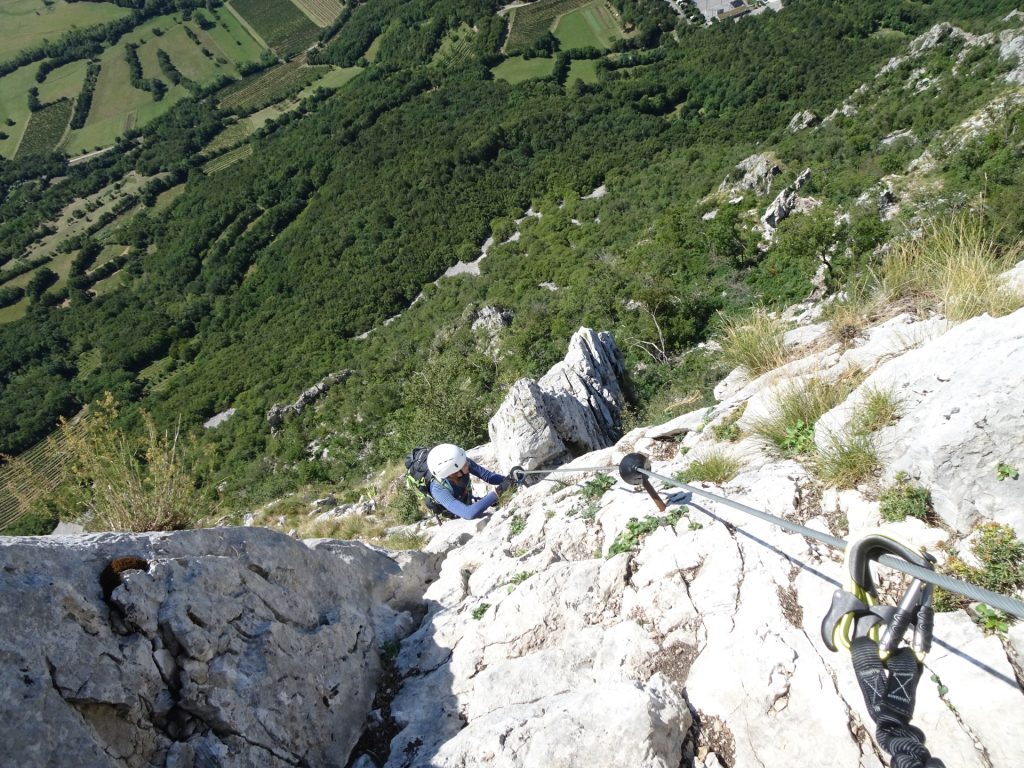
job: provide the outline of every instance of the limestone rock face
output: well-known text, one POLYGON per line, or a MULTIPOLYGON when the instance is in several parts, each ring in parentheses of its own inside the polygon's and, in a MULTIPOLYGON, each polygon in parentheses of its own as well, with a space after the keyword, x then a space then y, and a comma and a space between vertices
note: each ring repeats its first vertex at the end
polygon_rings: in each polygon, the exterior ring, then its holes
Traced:
POLYGON ((1010 525, 1024 538, 1024 517, 1018 483, 999 478, 999 463, 1024 469, 1024 403, 1021 374, 1024 369, 1024 309, 1013 314, 997 319, 985 316, 965 322, 880 366, 845 403, 819 421, 818 438, 841 431, 859 404, 871 391, 890 391, 900 402, 903 415, 897 423, 880 431, 878 439, 888 479, 903 471, 930 490, 936 514, 957 531, 965 534, 982 518, 1010 525))
POLYGON ((295 765, 344 766, 361 730, 380 674, 373 612, 387 607, 372 596, 385 580, 367 565, 399 567, 385 555, 363 547, 358 566, 266 529, 238 528, 155 534, 104 534, 22 539, 0 538, 4 567, 0 577, 0 739, 18 766, 291 766, 295 765), (113 559, 129 556, 131 568, 101 581, 101 575, 113 559))
POLYGON ((624 375, 624 360, 610 334, 583 328, 573 334, 565 360, 553 366, 539 381, 523 379, 514 384, 502 405, 489 423, 489 432, 499 466, 506 470, 516 464, 531 469, 559 464, 573 457, 611 445, 618 439, 623 401, 621 382, 624 375))

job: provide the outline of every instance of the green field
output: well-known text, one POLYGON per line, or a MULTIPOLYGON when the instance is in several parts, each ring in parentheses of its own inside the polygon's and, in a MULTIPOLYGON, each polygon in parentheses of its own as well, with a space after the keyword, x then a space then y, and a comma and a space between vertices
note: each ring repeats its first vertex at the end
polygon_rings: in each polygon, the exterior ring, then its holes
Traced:
POLYGON ((64 151, 74 155, 112 144, 128 127, 144 125, 172 108, 175 103, 189 96, 184 86, 170 86, 162 101, 154 102, 150 93, 133 88, 129 81, 128 65, 124 58, 124 44, 136 43, 144 76, 167 80, 156 61, 157 50, 164 49, 184 76, 200 84, 210 83, 221 75, 237 77, 236 62, 256 61, 262 49, 229 12, 223 11, 216 17, 218 26, 208 31, 200 30, 196 24, 181 22, 179 14, 157 17, 122 37, 118 45, 105 50, 101 58, 102 67, 94 95, 91 111, 84 128, 71 132, 64 151), (202 43, 197 45, 185 32, 186 23, 202 43))
POLYGON ((581 80, 585 83, 591 84, 599 82, 597 71, 598 60, 573 60, 570 66, 570 70, 566 82, 570 83, 577 79, 581 80))
POLYGON ((514 84, 531 79, 550 76, 554 67, 554 58, 542 58, 524 59, 519 56, 507 59, 491 70, 495 77, 514 84))
POLYGON ((189 24, 207 48, 215 54, 239 64, 256 62, 265 48, 261 42, 254 38, 234 14, 224 7, 207 13, 216 22, 216 26, 208 30, 202 30, 194 23, 189 24))
POLYGON ((269 46, 283 58, 288 59, 302 52, 318 39, 320 32, 319 28, 291 2, 284 0, 233 0, 231 5, 269 46))
MULTIPOLYGON (((156 56, 159 49, 165 50, 183 76, 202 85, 224 75, 234 78, 238 76, 237 64, 257 62, 264 49, 226 8, 205 12, 217 25, 206 32, 192 22, 183 22, 179 13, 152 19, 121 38, 117 45, 107 48, 100 57, 101 69, 88 118, 82 129, 71 131, 61 149, 72 156, 113 144, 127 127, 143 125, 166 112, 176 103, 190 94, 183 86, 170 87, 161 102, 154 102, 151 94, 132 87, 128 80, 128 67, 124 57, 124 44, 136 43, 144 77, 168 80, 160 69, 156 56), (186 25, 196 35, 198 44, 186 34, 186 25)), ((0 141, 0 155, 13 158, 28 124, 27 92, 31 87, 38 86, 40 100, 49 103, 64 97, 78 98, 84 80, 87 62, 81 59, 53 70, 42 84, 36 84, 37 63, 23 67, 0 79, 0 130, 9 137, 0 141), (15 125, 6 125, 9 118, 15 125)), ((0 0, 0 9, 32 5, 28 0, 0 0)), ((56 7, 72 9, 95 4, 58 2, 56 7)))
POLYGON ((110 3, 90 2, 67 3, 62 0, 52 0, 48 3, 41 0, 0 0, 0 61, 7 61, 21 50, 34 47, 42 43, 44 39, 55 40, 72 27, 82 28, 108 22, 129 15, 130 11, 110 3))
POLYGON ((13 156, 27 124, 30 113, 27 103, 27 93, 30 87, 36 86, 35 75, 39 65, 33 64, 21 68, 0 79, 0 130, 9 135, 7 139, 0 140, 0 154, 9 159, 13 156), (15 125, 8 125, 6 120, 13 120, 15 125))
POLYGON ((623 36, 622 30, 605 0, 593 0, 586 5, 568 13, 558 19, 553 32, 561 43, 563 49, 590 47, 609 49, 615 41, 623 36))
POLYGON ((342 87, 352 80, 364 70, 360 67, 347 67, 345 68, 333 68, 328 71, 305 87, 297 95, 297 99, 301 99, 311 95, 319 88, 333 89, 337 89, 342 87))
POLYGON ((239 161, 249 157, 253 154, 254 149, 252 144, 246 143, 212 160, 203 166, 203 171, 208 174, 212 174, 224 170, 239 161))
POLYGON ((38 69, 38 63, 34 63, 21 68, 0 79, 0 130, 8 134, 8 138, 0 141, 0 155, 9 158, 13 156, 28 123, 30 112, 28 108, 27 93, 31 87, 38 87, 40 100, 44 103, 50 103, 65 97, 76 98, 80 92, 87 65, 85 61, 76 61, 53 70, 42 84, 36 83, 35 76, 38 69), (8 125, 4 122, 9 118, 14 121, 14 125, 8 125))

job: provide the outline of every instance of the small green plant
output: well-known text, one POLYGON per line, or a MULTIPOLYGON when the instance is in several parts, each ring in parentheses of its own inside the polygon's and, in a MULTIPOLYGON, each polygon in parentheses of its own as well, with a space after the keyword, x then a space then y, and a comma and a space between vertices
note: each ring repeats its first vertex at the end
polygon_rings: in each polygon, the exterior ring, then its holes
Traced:
POLYGON ((988 523, 980 527, 980 536, 971 549, 982 565, 975 571, 976 584, 993 591, 1009 594, 1024 587, 1024 543, 1018 540, 1012 528, 1004 524, 988 523))
POLYGON ((725 419, 719 424, 711 429, 716 439, 729 442, 735 442, 740 436, 741 431, 736 423, 742 416, 746 409, 746 405, 745 401, 740 407, 736 409, 725 419))
POLYGON ((937 674, 932 674, 930 679, 937 685, 937 692, 940 697, 944 697, 949 691, 948 687, 943 684, 937 674))
POLYGON ((595 501, 599 499, 609 490, 615 485, 615 479, 611 476, 600 472, 595 478, 586 483, 583 487, 581 495, 586 501, 595 501))
POLYGON ((864 435, 857 435, 847 438, 830 435, 826 446, 818 451, 814 464, 815 472, 821 480, 830 486, 842 489, 855 487, 860 483, 874 476, 882 468, 876 447, 871 439, 864 435))
POLYGON ((535 574, 531 571, 524 571, 518 573, 509 579, 507 583, 508 587, 508 592, 511 593, 515 588, 517 586, 525 581, 535 574))
POLYGON ((963 608, 967 599, 956 593, 945 590, 940 587, 936 587, 933 596, 933 608, 936 613, 947 613, 963 608))
POLYGON ((890 522, 897 522, 912 517, 925 521, 928 519, 931 507, 931 496, 928 490, 912 483, 908 475, 901 471, 896 475, 894 484, 882 492, 880 499, 880 512, 883 519, 890 522))
POLYGON ((703 528, 703 524, 696 521, 690 520, 688 524, 688 530, 699 530, 703 528))
POLYGON ((596 503, 590 503, 578 511, 582 519, 589 521, 594 520, 601 507, 596 503))
POLYGON ((1017 480, 1019 477, 1019 473, 1016 468, 1003 462, 1000 462, 997 467, 996 472, 998 481, 1002 481, 1008 479, 1017 480))
POLYGON ((685 514, 685 510, 681 508, 673 508, 665 517, 649 516, 641 520, 632 517, 627 523, 626 529, 619 534, 609 549, 607 557, 612 557, 623 552, 634 551, 646 536, 664 525, 675 525, 685 514))
POLYGON ((987 635, 995 633, 1004 634, 1009 630, 1010 622, 1010 617, 1003 613, 993 609, 986 604, 980 603, 974 609, 977 616, 977 621, 987 635))
POLYGON ((518 536, 525 528, 526 522, 526 518, 520 515, 514 515, 510 521, 510 531, 513 536, 518 536))
POLYGON ((674 476, 680 482, 707 482, 721 485, 733 479, 740 469, 740 463, 738 459, 724 452, 715 452, 706 453, 703 458, 692 462, 674 476))
POLYGON ((485 615, 487 611, 490 607, 490 603, 482 603, 473 610, 471 615, 474 620, 479 620, 485 615))
POLYGON ((780 445, 784 452, 790 455, 803 455, 811 453, 814 447, 814 425, 806 423, 802 420, 797 420, 796 424, 786 427, 786 434, 780 445))

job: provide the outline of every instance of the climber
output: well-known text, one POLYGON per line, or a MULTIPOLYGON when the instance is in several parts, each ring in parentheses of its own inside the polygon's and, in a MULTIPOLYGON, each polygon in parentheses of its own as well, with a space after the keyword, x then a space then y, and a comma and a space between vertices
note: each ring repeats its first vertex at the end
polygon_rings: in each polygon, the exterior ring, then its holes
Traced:
POLYGON ((427 457, 427 464, 430 474, 429 492, 432 499, 448 512, 458 517, 466 519, 476 518, 497 501, 498 496, 514 484, 513 473, 506 477, 488 470, 467 457, 464 450, 452 444, 440 444, 431 449, 427 457), (491 491, 479 500, 473 500, 470 475, 477 477, 489 484, 498 486, 495 491, 491 491))

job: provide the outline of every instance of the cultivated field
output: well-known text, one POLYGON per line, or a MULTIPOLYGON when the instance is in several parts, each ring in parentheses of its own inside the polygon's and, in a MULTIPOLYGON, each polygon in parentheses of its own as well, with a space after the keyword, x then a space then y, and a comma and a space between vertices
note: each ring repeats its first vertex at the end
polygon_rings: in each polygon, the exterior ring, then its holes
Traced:
POLYGON ((118 45, 106 49, 100 59, 101 67, 89 116, 83 128, 71 132, 63 148, 71 156, 112 144, 129 127, 142 126, 171 109, 177 102, 189 96, 186 87, 168 84, 157 62, 157 50, 163 49, 184 76, 203 86, 221 76, 238 77, 237 64, 258 59, 261 48, 226 9, 206 13, 217 25, 206 32, 193 22, 182 22, 179 14, 157 17, 122 37, 118 45), (169 87, 162 101, 154 101, 151 94, 131 86, 123 49, 126 43, 136 43, 144 77, 162 79, 169 87), (196 39, 188 35, 186 29, 190 30, 196 39))
POLYGON ((326 27, 331 25, 336 19, 340 13, 342 8, 341 3, 337 0, 293 0, 298 8, 315 24, 320 27, 326 27))
POLYGON ((554 58, 539 58, 527 59, 517 56, 507 59, 491 70, 495 77, 513 84, 531 79, 550 76, 554 68, 554 58))
POLYGON ((210 161, 203 166, 203 171, 207 174, 212 174, 226 169, 237 162, 249 157, 253 154, 254 149, 252 144, 245 144, 210 161))
POLYGON ((233 0, 231 5, 280 57, 288 59, 304 51, 318 39, 320 31, 293 3, 285 0, 233 0))
POLYGON ((607 49, 622 36, 622 31, 606 0, 593 0, 586 5, 568 13, 558 19, 553 32, 561 43, 563 49, 590 47, 607 49))
POLYGON ((445 66, 462 62, 470 56, 472 49, 472 43, 476 33, 466 23, 462 23, 457 29, 450 31, 446 34, 432 60, 432 65, 445 66))
POLYGON ((42 155, 53 151, 59 144, 68 126, 73 108, 73 103, 70 99, 64 98, 32 113, 16 153, 17 159, 32 155, 42 155))
POLYGON ((229 86, 221 92, 219 104, 220 109, 242 113, 251 112, 274 103, 294 94, 327 72, 330 66, 305 66, 305 57, 300 57, 288 63, 279 65, 244 81, 229 86))
POLYGON ((55 40, 72 27, 82 28, 108 22, 129 15, 129 10, 110 3, 96 2, 80 2, 70 3, 59 0, 0 0, 0 61, 8 61, 19 51, 37 46, 45 39, 55 40))
POLYGON ((512 50, 527 48, 547 32, 552 30, 561 17, 569 15, 578 9, 605 6, 604 11, 591 13, 594 22, 600 31, 584 35, 583 24, 589 25, 591 21, 571 22, 570 27, 572 37, 588 38, 588 42, 569 45, 563 41, 563 47, 569 48, 581 45, 592 45, 596 47, 610 47, 606 44, 598 41, 616 37, 623 37, 623 33, 615 17, 603 0, 539 0, 538 2, 512 10, 509 16, 509 31, 505 49, 512 50))

